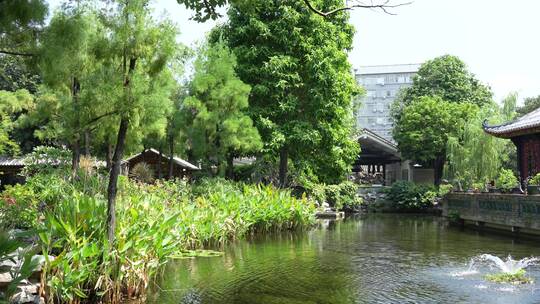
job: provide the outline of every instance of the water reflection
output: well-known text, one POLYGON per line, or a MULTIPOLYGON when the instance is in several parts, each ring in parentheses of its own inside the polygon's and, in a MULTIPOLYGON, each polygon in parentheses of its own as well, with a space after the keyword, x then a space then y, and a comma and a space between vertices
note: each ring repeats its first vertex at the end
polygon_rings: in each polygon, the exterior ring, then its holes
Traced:
MULTIPOLYGON (((426 216, 402 215, 381 215, 373 214, 340 221, 321 221, 315 229, 305 232, 260 236, 252 240, 237 242, 227 247, 223 256, 218 257, 176 261, 168 264, 149 299, 149 303, 175 303, 192 304, 215 303, 285 304, 302 303, 401 303, 405 302, 424 303, 540 303, 540 296, 537 284, 517 287, 487 283, 480 275, 456 276, 451 274, 466 270, 471 257, 487 252, 501 256, 511 255, 519 258, 534 255, 540 255, 540 247, 534 242, 515 242, 510 238, 459 230, 447 226, 443 219, 426 216)), ((530 274, 538 280, 540 276, 537 269, 531 269, 530 274)))

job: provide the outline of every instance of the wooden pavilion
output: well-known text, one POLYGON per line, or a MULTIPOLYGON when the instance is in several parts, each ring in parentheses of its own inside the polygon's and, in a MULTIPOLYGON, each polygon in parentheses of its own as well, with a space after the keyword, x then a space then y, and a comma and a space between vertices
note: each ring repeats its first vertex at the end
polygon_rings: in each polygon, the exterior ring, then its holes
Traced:
MULTIPOLYGON (((155 179, 156 178, 168 177, 169 169, 169 156, 165 155, 154 149, 146 149, 140 153, 132 156, 122 161, 122 172, 129 176, 130 171, 139 163, 146 163, 153 171, 155 179), (160 172, 162 176, 159 176, 160 172)), ((193 171, 198 171, 200 168, 180 158, 173 156, 172 161, 173 168, 172 177, 181 178, 186 177, 190 177, 193 171)))
POLYGON ((540 172, 540 108, 513 121, 499 125, 489 126, 485 120, 483 126, 485 132, 496 137, 509 139, 514 143, 517 148, 517 157, 518 169, 520 176, 520 181, 523 183, 527 178, 535 175, 540 172))
POLYGON ((402 161, 396 145, 368 129, 363 129, 362 134, 358 137, 358 141, 361 147, 361 152, 353 167, 353 172, 363 172, 369 175, 381 175, 383 183, 387 183, 388 165, 399 163, 402 161))

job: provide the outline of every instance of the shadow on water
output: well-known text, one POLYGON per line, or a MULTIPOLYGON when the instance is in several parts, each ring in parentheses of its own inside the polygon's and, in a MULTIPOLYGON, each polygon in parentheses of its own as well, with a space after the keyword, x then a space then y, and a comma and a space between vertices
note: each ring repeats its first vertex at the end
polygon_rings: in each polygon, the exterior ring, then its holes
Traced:
MULTIPOLYGON (((148 297, 148 303, 171 303, 194 304, 213 303, 264 304, 383 303, 540 303, 540 285, 536 283, 524 286, 490 283, 486 282, 482 273, 466 273, 470 258, 485 253, 506 257, 508 253, 517 258, 540 255, 540 244, 536 242, 518 241, 507 237, 450 227, 443 219, 431 216, 411 215, 371 214, 349 218, 343 221, 322 221, 311 231, 263 235, 228 245, 223 256, 217 257, 170 261, 148 297)), ((534 267, 528 272, 536 281, 540 280, 540 270, 534 267)))

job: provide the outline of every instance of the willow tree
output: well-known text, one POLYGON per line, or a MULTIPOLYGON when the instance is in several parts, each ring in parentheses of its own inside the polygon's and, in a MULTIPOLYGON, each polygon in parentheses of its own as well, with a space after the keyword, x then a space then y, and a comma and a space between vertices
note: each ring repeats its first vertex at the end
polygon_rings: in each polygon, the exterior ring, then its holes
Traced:
POLYGON ((509 161, 515 150, 511 141, 495 137, 484 132, 483 127, 483 123, 486 119, 491 123, 502 123, 512 120, 516 115, 515 111, 517 98, 516 94, 511 94, 503 100, 502 107, 494 102, 485 104, 471 115, 456 132, 450 135, 447 142, 447 159, 448 163, 445 172, 445 176, 454 182, 461 188, 471 188, 469 187, 483 188, 487 182, 495 180, 501 170, 509 161))
POLYGON ((118 124, 114 151, 110 173, 107 193, 108 201, 107 217, 108 237, 110 243, 114 242, 116 221, 115 208, 118 177, 120 173, 120 167, 128 137, 128 132, 137 139, 141 128, 166 127, 166 114, 170 111, 171 105, 170 97, 174 86, 174 80, 167 64, 175 52, 177 29, 168 21, 158 22, 153 19, 148 4, 148 0, 124 0, 118 2, 114 12, 108 19, 108 46, 102 47, 102 87, 108 89, 108 103, 111 111, 118 124))
MULTIPOLYGON (((312 176, 327 184, 342 180, 360 151, 353 137, 353 96, 358 93, 346 52, 351 49, 354 31, 347 12, 340 12, 326 18, 312 13, 302 1, 251 1, 248 9, 242 4, 231 4, 229 11, 229 21, 220 31, 238 59, 237 73, 241 79, 252 87, 249 112, 265 144, 264 151, 279 159, 279 179, 282 186, 287 185, 287 172, 289 159, 304 172, 313 172, 312 176)), ((341 5, 342 0, 317 0, 312 3, 324 9, 341 5)))

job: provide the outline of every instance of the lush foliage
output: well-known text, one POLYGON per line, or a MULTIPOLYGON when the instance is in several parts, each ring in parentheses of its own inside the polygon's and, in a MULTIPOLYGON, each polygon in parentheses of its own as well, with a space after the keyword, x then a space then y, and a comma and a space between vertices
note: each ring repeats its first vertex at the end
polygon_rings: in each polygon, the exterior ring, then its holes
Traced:
POLYGON ((535 96, 537 97, 528 97, 524 99, 524 104, 516 109, 518 116, 522 116, 527 114, 539 108, 540 106, 540 96, 535 96))
MULTIPOLYGON (((232 4, 229 10, 229 22, 214 34, 215 38, 224 37, 238 59, 237 73, 240 79, 252 87, 249 112, 263 140, 266 153, 280 159, 280 183, 285 183, 288 158, 297 170, 308 171, 325 183, 337 183, 343 179, 359 151, 353 136, 353 96, 358 92, 347 57, 347 51, 351 48, 354 29, 348 22, 348 13, 341 12, 327 19, 311 13, 301 1, 258 1, 250 1, 249 9, 239 1, 232 4)), ((313 3, 319 7, 332 7, 342 5, 342 0, 318 0, 313 3)))
POLYGON ((529 185, 540 185, 540 173, 537 173, 536 175, 529 180, 529 185))
POLYGON ((456 133, 468 116, 475 112, 475 106, 468 104, 464 104, 452 103, 445 101, 438 97, 420 97, 409 104, 402 111, 394 129, 394 137, 397 142, 402 155, 407 159, 413 159, 421 162, 428 163, 433 161, 438 157, 444 157, 449 136, 456 133))
POLYGON ((332 184, 328 185, 322 184, 307 184, 309 185, 307 190, 308 194, 320 204, 325 203, 337 210, 357 210, 363 201, 358 195, 358 185, 350 181, 346 181, 339 184, 332 184))
POLYGON ((183 126, 188 134, 195 157, 204 161, 205 168, 216 165, 222 176, 225 171, 225 163, 228 159, 232 171, 232 158, 236 155, 242 155, 257 152, 262 146, 259 134, 250 117, 244 113, 249 106, 248 99, 250 87, 237 78, 235 73, 236 59, 227 47, 221 41, 210 45, 203 46, 195 63, 195 74, 192 81, 190 95, 186 99, 183 106, 190 123, 183 126))
MULTIPOLYGON (((420 184, 420 185, 407 181, 397 181, 386 191, 387 197, 393 204, 396 209, 406 211, 416 211, 428 208, 433 206, 436 198, 439 194, 437 190, 433 186, 420 184)), ((443 189, 444 193, 447 189, 443 189)))
POLYGON ((33 223, 38 230, 43 252, 57 256, 55 260, 47 260, 45 269, 48 295, 58 301, 90 302, 99 300, 116 301, 121 295, 136 296, 144 292, 151 277, 167 259, 189 249, 201 248, 211 244, 221 244, 225 241, 258 231, 270 231, 302 227, 312 224, 314 205, 305 198, 298 199, 293 197, 290 192, 263 185, 247 185, 220 180, 203 180, 192 188, 184 182, 177 181, 157 182, 151 185, 136 183, 122 177, 120 182, 117 215, 118 219, 116 234, 117 245, 112 249, 106 237, 106 179, 98 173, 73 182, 65 171, 43 174, 37 174, 29 178, 27 184, 16 187, 8 192, 22 201, 41 202, 41 211, 34 210, 33 223), (38 221, 36 214, 44 219, 38 221))
POLYGON ((445 55, 428 61, 421 66, 418 72, 414 77, 413 86, 405 89, 402 98, 403 104, 408 104, 423 96, 437 96, 446 101, 452 103, 471 103, 480 106, 491 101, 492 95, 490 88, 480 83, 471 72, 468 71, 464 62, 456 56, 449 55, 445 55))
MULTIPOLYGON (((513 120, 516 99, 516 95, 513 94, 504 99, 503 108, 493 102, 487 103, 481 108, 477 112, 473 113, 455 133, 449 135, 446 148, 447 152, 447 159, 448 163, 445 174, 446 178, 457 184, 459 189, 475 188, 474 184, 485 184, 495 180, 500 170, 506 166, 514 169, 516 165, 510 166, 511 156, 515 154, 515 146, 508 140, 495 137, 485 133, 483 129, 483 122, 487 119, 493 123, 500 123, 513 120)), ((480 186, 481 190, 486 186, 480 186)))
POLYGON ((457 136, 467 118, 477 112, 476 108, 490 102, 492 95, 490 89, 479 82, 466 68, 465 64, 455 56, 445 55, 426 62, 420 68, 417 74, 413 79, 413 85, 402 92, 400 97, 396 99, 392 109, 395 124, 394 137, 398 144, 400 151, 407 158, 422 162, 434 168, 434 175, 435 183, 439 184, 442 176, 446 159, 446 148, 449 136, 457 136))
POLYGON ((513 171, 509 169, 502 169, 499 173, 499 174, 496 181, 496 186, 500 189, 505 192, 510 192, 513 188, 518 187, 519 182, 513 171))
POLYGON ((10 135, 16 126, 16 119, 19 115, 33 106, 33 97, 26 89, 22 89, 15 92, 0 91, 0 154, 5 155, 13 155, 19 153, 20 148, 18 142, 10 135))

